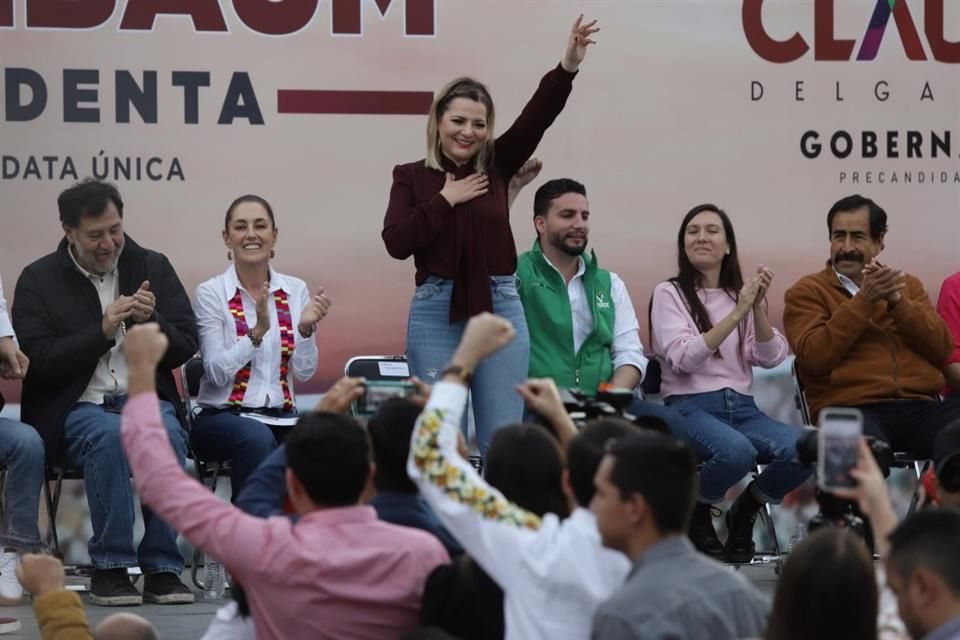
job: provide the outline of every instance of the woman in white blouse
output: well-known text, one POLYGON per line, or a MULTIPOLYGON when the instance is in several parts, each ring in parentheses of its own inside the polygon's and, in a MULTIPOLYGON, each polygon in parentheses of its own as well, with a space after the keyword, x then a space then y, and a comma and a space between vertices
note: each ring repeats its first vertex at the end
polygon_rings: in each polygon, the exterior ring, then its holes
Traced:
POLYGON ((192 441, 197 454, 203 460, 231 460, 233 492, 235 497, 248 476, 281 440, 297 414, 292 380, 307 381, 316 371, 318 355, 314 334, 318 323, 327 315, 331 302, 321 289, 312 297, 305 281, 275 272, 270 266, 278 233, 272 208, 266 200, 252 194, 235 199, 227 211, 223 236, 231 264, 225 272, 198 285, 194 301, 204 367, 198 400, 201 410, 194 422, 192 441))

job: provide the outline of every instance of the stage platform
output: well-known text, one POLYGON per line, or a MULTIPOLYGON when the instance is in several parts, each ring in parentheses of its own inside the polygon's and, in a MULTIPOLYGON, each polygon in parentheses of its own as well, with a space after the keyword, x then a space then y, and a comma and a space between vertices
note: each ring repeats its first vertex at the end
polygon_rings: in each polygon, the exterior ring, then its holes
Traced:
MULTIPOLYGON (((92 624, 117 611, 127 611, 139 614, 149 619, 158 629, 162 638, 172 640, 193 640, 201 637, 217 609, 223 602, 198 600, 194 605, 159 605, 151 604, 129 608, 108 608, 89 605, 85 592, 80 594, 85 603, 88 617, 92 624)), ((28 604, 12 607, 0 607, 0 616, 15 617, 21 621, 22 631, 2 636, 4 640, 39 639, 39 634, 32 606, 28 604)), ((730 569, 740 571, 764 593, 772 598, 777 578, 772 562, 766 564, 745 565, 730 569)), ((86 582, 83 578, 71 578, 67 579, 71 585, 84 586, 86 582)))

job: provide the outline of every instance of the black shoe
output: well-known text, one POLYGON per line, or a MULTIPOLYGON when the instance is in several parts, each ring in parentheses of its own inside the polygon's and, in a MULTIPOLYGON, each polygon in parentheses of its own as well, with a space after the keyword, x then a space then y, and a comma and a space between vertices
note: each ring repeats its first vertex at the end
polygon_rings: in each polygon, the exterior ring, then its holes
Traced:
POLYGON ((144 582, 143 599, 147 602, 159 604, 192 604, 195 600, 193 592, 182 582, 176 574, 168 572, 149 574, 145 576, 144 582))
POLYGON ((95 605, 104 606, 136 606, 142 604, 143 598, 131 582, 127 573, 127 568, 121 568, 94 570, 91 580, 90 595, 90 602, 95 605))
POLYGON ((726 522, 728 530, 728 536, 725 548, 730 562, 737 563, 746 563, 752 560, 755 554, 755 544, 753 538, 753 531, 755 522, 760 509, 763 505, 752 495, 752 483, 741 494, 734 503, 726 515, 726 522))
POLYGON ((715 507, 706 503, 697 502, 692 517, 689 530, 689 536, 694 545, 700 552, 717 559, 726 559, 726 552, 716 533, 712 519, 714 515, 715 507))

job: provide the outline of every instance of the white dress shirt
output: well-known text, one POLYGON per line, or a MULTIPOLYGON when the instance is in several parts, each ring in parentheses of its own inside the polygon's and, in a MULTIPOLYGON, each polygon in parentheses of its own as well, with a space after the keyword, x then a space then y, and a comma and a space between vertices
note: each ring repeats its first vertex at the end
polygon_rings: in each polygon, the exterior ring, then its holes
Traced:
POLYGON ((7 305, 3 290, 2 279, 0 279, 0 338, 5 337, 12 337, 16 343, 16 339, 14 331, 7 309, 7 305))
POLYGON ((551 513, 541 518, 506 500, 499 491, 489 485, 457 451, 457 440, 468 389, 456 383, 439 382, 435 386, 413 433, 407 469, 422 495, 450 533, 504 591, 505 640, 588 638, 595 609, 623 584, 631 566, 626 556, 603 547, 593 513, 580 507, 564 520, 551 513))
POLYGON ((834 271, 837 276, 839 281, 846 291, 852 296, 856 296, 860 292, 860 287, 851 279, 835 270, 834 271))
MULTIPOLYGON (((648 361, 644 354, 643 348, 639 335, 639 325, 631 299, 623 281, 615 272, 609 272, 611 279, 611 295, 614 306, 614 320, 611 356, 614 370, 626 365, 637 367, 643 379, 648 361)), ((582 345, 594 328, 594 321, 591 306, 586 294, 583 279, 586 268, 585 262, 581 255, 578 260, 578 269, 575 275, 567 284, 567 291, 572 314, 574 353, 578 353, 582 345)), ((544 254, 544 259, 551 267, 556 268, 544 254)))
MULTIPOLYGON (((118 328, 115 334, 113 347, 99 359, 93 376, 78 402, 104 403, 104 394, 125 394, 127 389, 127 367, 122 347, 124 337, 123 332, 118 328)), ((74 255, 72 248, 68 246, 68 252, 77 270, 92 283, 97 292, 102 312, 106 313, 106 309, 119 295, 119 275, 116 267, 104 275, 90 273, 79 264, 74 255)))
MULTIPOLYGON (((238 337, 235 319, 229 310, 229 301, 240 291, 247 326, 252 329, 257 323, 256 305, 250 294, 241 286, 232 263, 225 272, 200 284, 195 291, 194 304, 205 374, 201 381, 198 404, 203 407, 220 408, 227 407, 236 375, 248 362, 252 363, 250 377, 242 405, 251 408, 267 407, 280 409, 284 403, 283 391, 280 384, 281 342, 275 302, 272 295, 268 307, 271 317, 270 329, 263 337, 261 347, 255 347, 249 337, 238 337)), ((271 295, 280 289, 287 293, 295 342, 294 352, 289 362, 288 385, 293 395, 293 378, 300 381, 308 380, 317 371, 318 351, 314 336, 303 338, 298 329, 301 312, 311 300, 310 292, 304 280, 278 273, 270 269, 270 287, 271 295)))

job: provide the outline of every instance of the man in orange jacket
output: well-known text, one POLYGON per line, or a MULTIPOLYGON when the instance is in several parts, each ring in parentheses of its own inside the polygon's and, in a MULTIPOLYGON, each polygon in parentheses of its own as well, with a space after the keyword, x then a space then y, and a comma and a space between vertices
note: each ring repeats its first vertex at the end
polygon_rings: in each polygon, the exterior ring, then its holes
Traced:
POLYGON ((929 458, 936 433, 946 424, 960 417, 960 401, 956 396, 943 403, 937 395, 944 385, 942 367, 955 346, 951 333, 933 307, 919 279, 878 261, 887 231, 887 213, 873 201, 857 194, 838 201, 826 217, 830 236, 830 259, 823 271, 803 277, 785 293, 784 330, 797 359, 797 371, 804 384, 813 417, 825 406, 853 406, 864 412, 864 433, 887 441, 894 449, 929 458))

